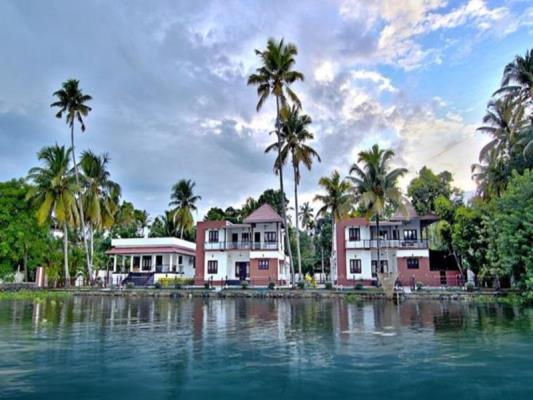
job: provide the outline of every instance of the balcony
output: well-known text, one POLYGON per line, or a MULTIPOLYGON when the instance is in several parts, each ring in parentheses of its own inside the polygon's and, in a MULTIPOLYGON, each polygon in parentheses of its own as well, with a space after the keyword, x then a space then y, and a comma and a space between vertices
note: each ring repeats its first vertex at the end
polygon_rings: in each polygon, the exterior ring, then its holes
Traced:
POLYGON ((204 242, 204 250, 253 250, 251 251, 260 250, 269 250, 273 251, 278 250, 278 242, 204 242))
MULTIPOLYGON (((380 248, 408 249, 427 249, 429 245, 427 240, 393 240, 381 239, 380 242, 380 248)), ((377 240, 373 239, 373 240, 346 241, 346 249, 377 249, 377 240)))

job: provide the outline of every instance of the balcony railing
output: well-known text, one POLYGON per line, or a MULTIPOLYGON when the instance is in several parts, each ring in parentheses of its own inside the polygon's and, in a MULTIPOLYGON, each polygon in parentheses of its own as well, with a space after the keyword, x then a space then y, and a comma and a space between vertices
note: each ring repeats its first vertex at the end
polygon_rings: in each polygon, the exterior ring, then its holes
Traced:
MULTIPOLYGON (((415 249, 428 249, 428 240, 394 240, 380 239, 380 248, 415 249)), ((371 240, 346 241, 346 248, 351 249, 372 249, 377 248, 377 240, 373 239, 371 240)))
POLYGON ((175 271, 174 268, 167 264, 162 264, 164 265, 156 265, 155 270, 156 273, 175 273, 182 274, 183 272, 183 266, 182 264, 178 265, 175 265, 175 271))
POLYGON ((278 242, 204 242, 204 250, 265 250, 278 250, 278 242))

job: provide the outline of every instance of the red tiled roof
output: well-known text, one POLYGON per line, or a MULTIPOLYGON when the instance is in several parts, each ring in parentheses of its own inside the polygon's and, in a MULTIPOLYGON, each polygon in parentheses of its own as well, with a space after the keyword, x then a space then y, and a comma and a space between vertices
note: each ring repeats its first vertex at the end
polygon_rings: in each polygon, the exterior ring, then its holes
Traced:
POLYGON ((113 255, 122 255, 145 254, 163 254, 174 253, 195 256, 195 252, 194 250, 178 246, 142 246, 140 247, 114 247, 106 252, 106 254, 113 255))
POLYGON ((274 222, 282 222, 283 224, 283 219, 279 215, 269 204, 265 203, 253 212, 246 218, 245 218, 243 222, 248 223, 274 222))

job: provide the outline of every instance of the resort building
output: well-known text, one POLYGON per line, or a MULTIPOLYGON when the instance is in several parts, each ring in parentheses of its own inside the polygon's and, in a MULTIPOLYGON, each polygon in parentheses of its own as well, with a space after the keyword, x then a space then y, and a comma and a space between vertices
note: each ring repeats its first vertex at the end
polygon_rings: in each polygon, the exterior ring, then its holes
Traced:
POLYGON ((270 205, 264 204, 252 213, 241 223, 237 224, 226 221, 205 221, 197 223, 196 238, 196 244, 197 254, 196 259, 195 282, 198 285, 208 282, 215 284, 237 284, 242 281, 246 281, 254 285, 267 285, 271 282, 281 285, 288 284, 290 276, 289 265, 285 258, 283 220, 270 205))
POLYGON ((407 216, 397 213, 389 220, 380 221, 380 260, 378 265, 377 249, 378 245, 378 234, 375 221, 370 221, 365 218, 354 218, 341 221, 336 225, 337 263, 332 272, 332 280, 339 285, 350 286, 359 283, 367 285, 374 284, 377 280, 377 272, 397 272, 399 283, 404 286, 414 286, 418 283, 428 286, 456 286, 462 284, 461 276, 454 263, 444 257, 433 256, 429 248, 427 230, 428 226, 439 219, 433 215, 418 215, 412 205, 408 205, 407 216))
POLYGON ((165 237, 161 238, 112 239, 112 248, 106 253, 112 257, 112 266, 109 271, 100 271, 99 277, 104 279, 108 283, 118 285, 131 282, 138 286, 155 284, 162 278, 195 278, 195 261, 196 247, 195 243, 172 237, 165 237))

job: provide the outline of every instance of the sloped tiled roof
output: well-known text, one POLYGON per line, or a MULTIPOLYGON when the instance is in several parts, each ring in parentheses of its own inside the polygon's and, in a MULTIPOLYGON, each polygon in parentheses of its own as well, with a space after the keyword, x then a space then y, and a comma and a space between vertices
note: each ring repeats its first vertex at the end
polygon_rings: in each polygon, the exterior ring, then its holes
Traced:
POLYGON ((283 219, 281 217, 270 205, 265 203, 253 212, 246 218, 244 220, 245 223, 251 223, 272 222, 279 222, 283 223, 283 219))
POLYGON ((427 220, 438 220, 438 217, 432 214, 422 215, 418 215, 413 205, 409 202, 407 202, 406 205, 407 214, 405 215, 399 210, 389 219, 392 221, 406 221, 414 219, 427 220))

